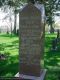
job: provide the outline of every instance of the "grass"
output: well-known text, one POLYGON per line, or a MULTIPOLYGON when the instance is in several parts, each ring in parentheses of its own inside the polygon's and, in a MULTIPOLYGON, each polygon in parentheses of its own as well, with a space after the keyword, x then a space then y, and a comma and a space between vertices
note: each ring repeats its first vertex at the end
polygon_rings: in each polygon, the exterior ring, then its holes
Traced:
POLYGON ((51 50, 52 46, 52 40, 56 38, 56 34, 46 34, 45 37, 45 49, 44 62, 45 68, 47 69, 46 80, 60 80, 60 76, 59 78, 60 74, 59 76, 60 72, 60 43, 57 44, 57 49, 58 47, 57 51, 53 51, 51 50))
POLYGON ((17 36, 13 35, 12 34, 12 38, 11 35, 7 34, 9 35, 4 34, 0 34, 0 54, 5 54, 7 56, 5 60, 0 60, 0 76, 11 77, 15 75, 19 70, 19 56, 17 55, 19 55, 18 51, 19 47, 18 45, 19 41, 17 36))
MULTIPOLYGON (((19 70, 19 51, 18 53, 19 46, 18 48, 19 42, 18 37, 14 35, 13 34, 11 38, 11 35, 7 34, 9 35, 4 34, 0 34, 0 53, 6 54, 7 56, 6 60, 0 60, 0 76, 11 77, 15 75, 19 70)), ((60 43, 58 43, 57 48, 58 46, 58 50, 57 51, 53 51, 51 50, 52 44, 52 40, 56 38, 56 34, 50 34, 46 33, 45 38, 45 45, 44 60, 44 66, 47 70, 46 76, 46 80, 60 80, 60 76, 59 78, 60 74, 59 76, 60 72, 60 43)))

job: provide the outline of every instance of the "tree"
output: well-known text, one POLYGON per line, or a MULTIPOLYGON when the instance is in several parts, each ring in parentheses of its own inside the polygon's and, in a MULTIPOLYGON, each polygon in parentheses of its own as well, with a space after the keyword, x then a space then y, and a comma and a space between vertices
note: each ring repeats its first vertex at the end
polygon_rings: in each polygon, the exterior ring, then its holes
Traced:
MULTIPOLYGON (((16 21, 17 19, 18 7, 19 9, 22 4, 23 6, 23 2, 21 2, 26 0, 5 0, 4 4, 5 5, 3 6, 8 5, 8 7, 10 10, 13 9, 14 15, 14 28, 13 33, 16 34, 16 21)), ((6 7, 5 10, 7 9, 6 7)))
POLYGON ((60 4, 60 0, 36 0, 34 1, 39 1, 44 4, 45 8, 45 12, 47 20, 48 25, 50 25, 50 32, 53 33, 54 31, 53 25, 54 21, 53 16, 54 18, 54 13, 57 9, 60 4))
POLYGON ((1 0, 4 1, 11 7, 9 8, 13 8, 14 13, 15 17, 14 21, 15 19, 14 24, 14 34, 16 34, 16 20, 18 11, 18 7, 19 9, 22 4, 23 6, 25 2, 32 2, 33 4, 37 1, 39 1, 39 2, 44 4, 45 8, 46 15, 47 19, 47 22, 50 26, 50 31, 51 33, 54 32, 54 29, 52 24, 54 23, 53 17, 55 15, 53 14, 55 10, 56 12, 56 9, 59 9, 60 1, 60 0, 1 0))
POLYGON ((53 11, 55 7, 54 8, 55 2, 57 0, 53 1, 55 0, 47 0, 49 1, 45 0, 28 0, 28 2, 36 3, 34 2, 38 1, 39 1, 39 2, 44 4, 45 6, 46 15, 48 24, 51 26, 51 32, 53 32, 53 26, 52 28, 53 20, 53 16, 52 18, 53 14, 53 11))
POLYGON ((55 4, 56 0, 49 0, 45 2, 45 9, 47 18, 47 22, 50 26, 50 33, 53 33, 54 31, 53 25, 52 24, 54 23, 53 16, 54 16, 53 13, 56 9, 55 7, 57 6, 55 4))
POLYGON ((13 9, 14 15, 14 28, 13 33, 16 34, 16 26, 17 14, 20 8, 20 6, 23 6, 26 1, 27 3, 27 0, 0 0, 0 6, 3 6, 4 7, 4 12, 6 9, 7 11, 9 7, 10 10, 13 9), (7 7, 5 6, 8 5, 7 7), (4 4, 5 5, 3 5, 3 4, 4 4))
POLYGON ((4 0, 0 0, 0 7, 4 5, 2 4, 6 1, 4 0))
POLYGON ((49 24, 50 26, 50 32, 53 33, 54 32, 54 28, 53 25, 54 21, 53 16, 54 18, 54 12, 58 10, 59 10, 60 6, 60 0, 47 0, 49 1, 45 0, 44 2, 46 15, 47 19, 48 26, 49 24))
POLYGON ((16 25, 17 13, 16 11, 18 6, 18 3, 16 3, 20 0, 9 0, 8 2, 8 6, 9 4, 10 8, 13 8, 14 14, 14 28, 13 33, 16 34, 16 25))

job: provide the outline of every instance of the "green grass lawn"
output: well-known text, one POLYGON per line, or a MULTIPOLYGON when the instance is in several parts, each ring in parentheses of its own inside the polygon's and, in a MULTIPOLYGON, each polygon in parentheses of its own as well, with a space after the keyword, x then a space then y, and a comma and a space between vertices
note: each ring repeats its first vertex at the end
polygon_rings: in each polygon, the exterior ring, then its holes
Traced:
POLYGON ((19 56, 17 55, 19 55, 18 51, 19 47, 18 44, 19 46, 19 41, 17 36, 13 35, 12 34, 12 38, 11 35, 1 34, 0 35, 0 54, 5 54, 6 55, 6 59, 4 60, 0 60, 0 76, 11 77, 15 75, 19 70, 19 56))
MULTIPOLYGON (((12 38, 11 35, 1 34, 0 35, 0 53, 8 55, 7 56, 5 60, 0 60, 0 76, 11 77, 15 75, 19 70, 19 45, 18 47, 19 43, 19 40, 17 36, 13 35, 12 34, 12 38)), ((52 40, 56 38, 56 34, 50 34, 46 33, 45 38, 45 44, 44 59, 44 66, 47 70, 46 76, 46 80, 60 80, 59 78, 60 74, 60 43, 57 45, 58 49, 57 51, 53 51, 51 50, 52 44, 52 40)))
POLYGON ((60 74, 60 43, 57 44, 57 51, 53 51, 51 50, 52 46, 52 40, 56 38, 56 34, 46 34, 45 37, 45 49, 44 62, 45 68, 47 69, 46 80, 60 80, 60 76, 59 78, 60 74))

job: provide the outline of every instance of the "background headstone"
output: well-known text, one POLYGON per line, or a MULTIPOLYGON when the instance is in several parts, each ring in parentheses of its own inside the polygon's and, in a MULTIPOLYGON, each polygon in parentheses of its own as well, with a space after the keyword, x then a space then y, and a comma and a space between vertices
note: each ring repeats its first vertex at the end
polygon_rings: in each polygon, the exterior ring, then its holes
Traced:
POLYGON ((42 69, 41 65, 41 61, 43 57, 44 53, 43 55, 44 47, 44 29, 45 31, 44 24, 44 17, 43 13, 44 13, 43 9, 41 5, 36 5, 38 4, 34 5, 31 3, 27 4, 20 12, 19 17, 19 26, 20 24, 19 32, 19 36, 20 36, 19 40, 20 44, 19 42, 20 47, 19 45, 20 59, 20 74, 30 75, 35 76, 40 76, 41 70, 42 69))

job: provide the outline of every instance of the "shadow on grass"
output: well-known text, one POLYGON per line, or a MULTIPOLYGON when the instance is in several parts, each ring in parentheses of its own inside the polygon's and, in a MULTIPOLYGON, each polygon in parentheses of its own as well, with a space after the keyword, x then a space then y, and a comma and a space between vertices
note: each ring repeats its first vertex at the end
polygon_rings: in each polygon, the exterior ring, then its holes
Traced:
POLYGON ((14 46, 14 44, 10 44, 2 43, 0 45, 1 48, 12 47, 14 46))
POLYGON ((47 69, 55 69, 60 70, 60 58, 59 60, 60 56, 60 52, 56 51, 55 52, 53 51, 48 51, 50 52, 46 52, 45 59, 44 58, 45 66, 47 69))
POLYGON ((48 34, 45 38, 45 49, 44 62, 45 68, 47 69, 46 80, 60 80, 60 45, 58 43, 57 48, 59 48, 55 51, 53 51, 51 50, 52 46, 52 40, 56 38, 56 37, 53 33, 54 36, 51 35, 50 37, 50 34, 48 34))
POLYGON ((0 34, 0 37, 17 37, 17 35, 13 34, 12 35, 10 34, 0 34))
MULTIPOLYGON (((49 50, 45 51, 45 57, 44 58, 45 66, 47 69, 51 69, 49 68, 53 69, 53 67, 57 68, 58 69, 59 67, 59 71, 60 70, 59 66, 60 68, 60 58, 59 60, 60 56, 60 50, 58 48, 56 51, 52 51, 51 49, 52 45, 52 39, 53 41, 54 37, 53 38, 47 37, 45 43, 45 49, 47 49, 49 50)), ((59 47, 60 49, 60 46, 58 46, 59 47)))
MULTIPOLYGON (((18 54, 16 55, 11 55, 10 51, 9 53, 10 49, 16 50, 17 48, 18 50, 18 40, 15 40, 15 38, 14 39, 13 41, 13 37, 17 37, 16 35, 12 35, 13 36, 12 37, 11 42, 4 42, 0 43, 0 53, 6 55, 6 59, 4 60, 0 60, 0 77, 3 76, 7 77, 11 77, 15 75, 19 70, 19 58, 18 54), (5 51, 6 51, 6 52, 5 53, 5 51)), ((3 39, 8 40, 10 39, 7 39, 12 36, 10 35, 11 34, 0 34, 1 39, 3 36, 3 39), (9 37, 7 38, 6 38, 4 37, 9 37)), ((12 54, 14 54, 13 52, 12 54)))
POLYGON ((53 51, 51 50, 52 46, 52 40, 56 38, 54 37, 46 37, 45 40, 45 49, 49 49, 46 51, 45 52, 45 60, 44 58, 45 63, 45 67, 48 68, 50 66, 51 66, 53 70, 54 65, 55 66, 59 67, 60 65, 59 61, 60 63, 59 57, 60 59, 60 45, 58 46, 57 44, 58 49, 55 51, 53 51))
POLYGON ((19 43, 19 40, 16 40, 11 43, 13 44, 19 43))
POLYGON ((46 37, 45 40, 45 47, 48 48, 52 46, 52 40, 56 38, 54 37, 50 38, 52 37, 46 37))
POLYGON ((46 74, 46 79, 44 80, 60 80, 60 71, 55 71, 49 70, 51 71, 48 70, 46 74))
POLYGON ((0 78, 2 76, 9 77, 13 77, 19 70, 19 61, 18 63, 19 58, 18 55, 14 55, 16 56, 7 56, 9 57, 5 60, 1 60, 0 63, 0 78))
POLYGON ((10 50, 15 49, 19 49, 19 44, 18 46, 19 40, 14 40, 13 42, 6 44, 8 43, 1 43, 0 46, 0 52, 5 50, 5 48, 9 48, 10 50))

